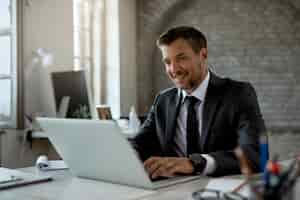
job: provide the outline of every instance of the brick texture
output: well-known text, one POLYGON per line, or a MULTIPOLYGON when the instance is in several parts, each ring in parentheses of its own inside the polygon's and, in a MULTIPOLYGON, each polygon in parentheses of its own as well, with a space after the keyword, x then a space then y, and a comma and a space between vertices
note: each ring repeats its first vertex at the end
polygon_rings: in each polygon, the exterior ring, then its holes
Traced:
POLYGON ((138 56, 137 60, 138 66, 138 99, 140 112, 146 112, 153 101, 154 95, 159 91, 172 85, 165 74, 159 50, 155 47, 155 40, 160 33, 173 26, 180 25, 191 25, 196 27, 204 33, 208 39, 209 61, 210 66, 220 75, 230 77, 237 80, 250 81, 256 89, 263 116, 269 128, 291 130, 300 128, 300 86, 300 4, 298 0, 254 0, 250 1, 240 0, 216 0, 212 1, 202 0, 150 0, 139 0, 137 13, 138 27, 138 56))

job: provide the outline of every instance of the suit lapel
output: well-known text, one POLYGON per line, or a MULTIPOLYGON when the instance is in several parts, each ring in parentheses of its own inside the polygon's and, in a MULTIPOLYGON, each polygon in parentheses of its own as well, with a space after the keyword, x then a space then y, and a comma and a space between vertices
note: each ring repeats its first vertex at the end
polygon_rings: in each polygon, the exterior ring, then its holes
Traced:
POLYGON ((168 106, 167 104, 166 106, 167 108, 167 119, 166 130, 166 134, 165 147, 167 151, 171 151, 171 149, 169 149, 167 150, 168 147, 171 147, 172 141, 175 133, 177 122, 177 117, 179 113, 180 104, 182 99, 182 95, 179 89, 176 91, 179 93, 174 93, 173 96, 170 97, 168 106))
POLYGON ((207 91, 204 104, 203 111, 202 126, 200 143, 201 149, 202 152, 204 149, 204 145, 205 145, 208 138, 208 134, 211 127, 212 121, 216 114, 216 109, 219 102, 221 98, 221 90, 219 89, 223 81, 223 80, 219 78, 211 72, 211 76, 207 90, 207 91))

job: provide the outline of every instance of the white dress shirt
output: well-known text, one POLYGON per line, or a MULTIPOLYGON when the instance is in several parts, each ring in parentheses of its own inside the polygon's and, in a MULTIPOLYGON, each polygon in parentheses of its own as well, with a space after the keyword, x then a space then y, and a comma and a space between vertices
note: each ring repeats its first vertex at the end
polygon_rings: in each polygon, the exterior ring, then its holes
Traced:
MULTIPOLYGON (((180 109, 179 114, 177 118, 177 123, 175 137, 174 139, 175 145, 174 149, 178 155, 185 157, 187 156, 187 142, 186 138, 187 131, 186 133, 187 121, 187 106, 184 100, 185 100, 186 96, 193 96, 200 100, 195 106, 196 111, 197 115, 197 119, 199 123, 198 131, 200 137, 201 135, 202 124, 203 108, 204 103, 210 76, 210 72, 208 72, 205 78, 202 82, 191 94, 187 94, 187 92, 183 90, 179 91, 181 92, 183 96, 180 109)), ((206 166, 203 171, 202 173, 206 175, 214 172, 216 165, 215 167, 215 162, 214 158, 207 154, 202 154, 202 155, 206 160, 207 161, 206 166)))

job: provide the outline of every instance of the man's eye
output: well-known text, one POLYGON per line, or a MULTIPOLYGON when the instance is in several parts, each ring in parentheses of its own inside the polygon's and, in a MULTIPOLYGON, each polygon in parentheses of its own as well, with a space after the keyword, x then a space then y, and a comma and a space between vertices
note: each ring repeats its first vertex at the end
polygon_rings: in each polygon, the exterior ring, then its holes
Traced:
POLYGON ((170 65, 170 61, 166 60, 164 60, 164 64, 166 65, 170 65))
POLYGON ((186 56, 181 56, 177 58, 179 59, 177 60, 185 60, 189 58, 186 56))

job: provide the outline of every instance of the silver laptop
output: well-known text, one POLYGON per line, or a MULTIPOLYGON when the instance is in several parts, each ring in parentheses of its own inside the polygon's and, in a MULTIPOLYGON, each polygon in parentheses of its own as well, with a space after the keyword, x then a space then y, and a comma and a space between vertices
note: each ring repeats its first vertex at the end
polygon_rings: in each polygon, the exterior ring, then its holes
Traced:
POLYGON ((173 178, 156 181, 152 181, 145 170, 143 164, 119 127, 114 121, 104 120, 63 119, 53 118, 38 118, 37 120, 40 125, 47 135, 57 151, 67 164, 74 175, 80 177, 105 181, 150 189, 155 189, 166 186, 199 178, 199 176, 180 176, 173 178))

